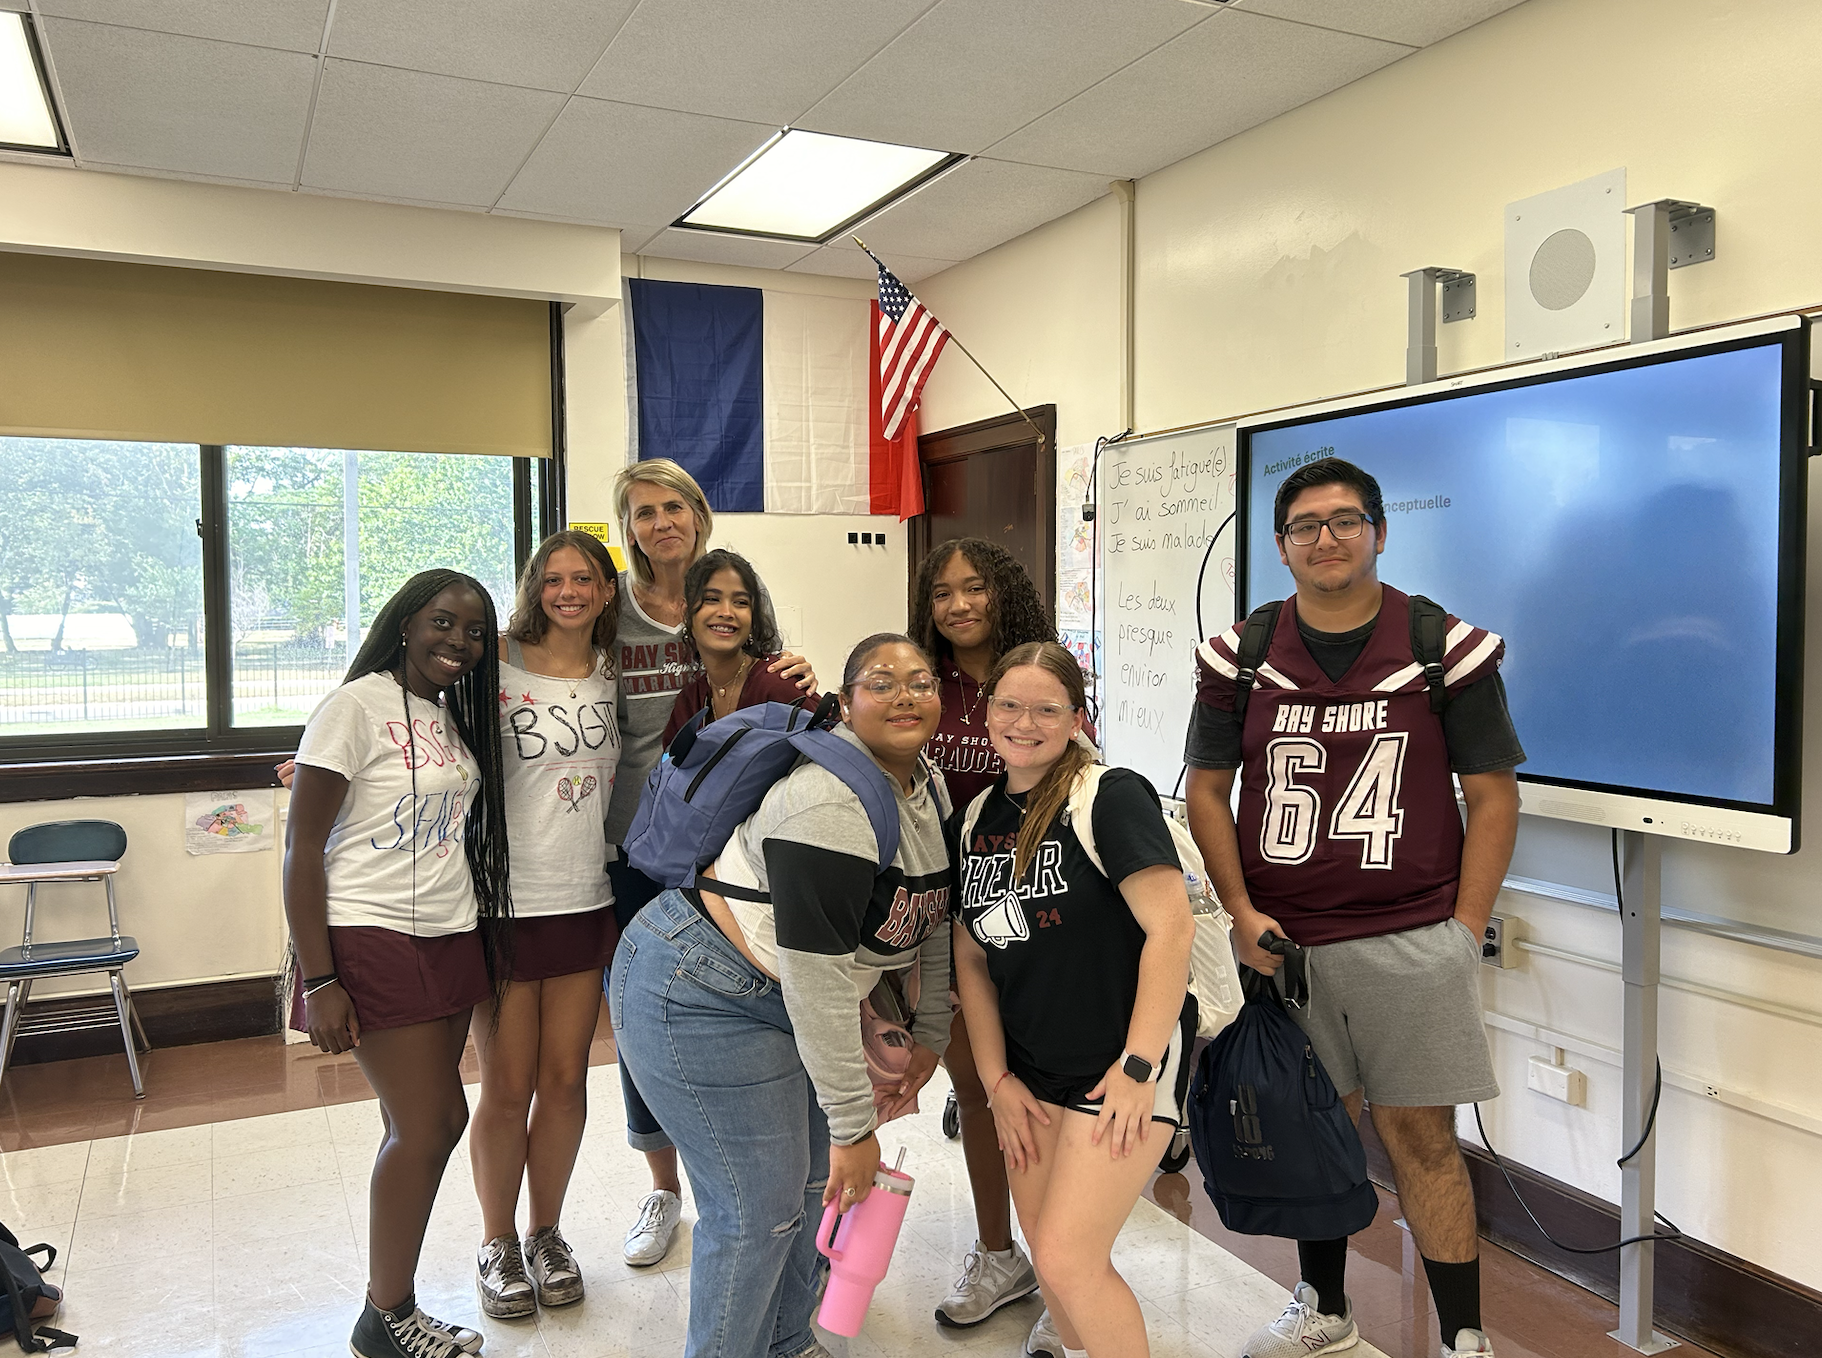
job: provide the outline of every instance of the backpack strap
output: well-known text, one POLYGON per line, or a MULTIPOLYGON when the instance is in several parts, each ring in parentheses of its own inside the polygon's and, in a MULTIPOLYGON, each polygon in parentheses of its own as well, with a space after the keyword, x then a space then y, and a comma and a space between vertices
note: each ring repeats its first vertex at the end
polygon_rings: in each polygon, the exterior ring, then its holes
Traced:
POLYGON ((878 871, 884 872, 897 856, 900 840, 900 825, 895 796, 887 775, 868 754, 831 733, 811 729, 790 736, 791 744, 804 756, 836 776, 858 796, 872 826, 878 849, 878 871))
POLYGON ((1237 668, 1234 712, 1236 720, 1243 723, 1251 691, 1254 685, 1259 667, 1264 663, 1283 603, 1281 600, 1264 603, 1250 613, 1243 624, 1236 658, 1237 668))
POLYGON ((975 826, 986 801, 994 789, 991 785, 971 800, 964 812, 959 828, 957 843, 960 853, 965 854, 975 826))
POLYGON ((1409 595, 1410 642, 1413 657, 1423 668, 1432 713, 1440 714, 1453 698, 1446 688, 1446 612, 1441 606, 1423 595, 1409 595))
POLYGON ((1068 815, 1068 821, 1085 853, 1095 868, 1105 877, 1106 869, 1095 842, 1092 819, 1092 810, 1101 779, 1108 770, 1106 765, 1091 763, 1080 772, 1065 804, 1068 815))

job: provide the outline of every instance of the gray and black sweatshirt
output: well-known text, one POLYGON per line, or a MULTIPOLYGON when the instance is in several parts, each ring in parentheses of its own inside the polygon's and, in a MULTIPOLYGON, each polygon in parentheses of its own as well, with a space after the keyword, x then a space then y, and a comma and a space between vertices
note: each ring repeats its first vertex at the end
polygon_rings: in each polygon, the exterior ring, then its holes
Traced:
MULTIPOLYGON (((828 1119, 832 1142, 848 1146, 865 1138, 877 1124, 860 1031, 859 1004, 885 973, 920 968, 920 996, 911 1029, 915 1041, 941 1055, 950 1033, 950 900, 952 873, 944 829, 949 804, 937 772, 921 773, 910 795, 890 774, 900 818, 900 847, 887 871, 878 872, 877 841, 861 799, 836 776, 807 760, 770 789, 758 810, 739 827, 712 868, 714 878, 771 896, 769 904, 725 897, 755 958, 779 979, 798 1048, 828 1119)), ((865 746, 844 723, 835 733, 864 750, 865 746)))

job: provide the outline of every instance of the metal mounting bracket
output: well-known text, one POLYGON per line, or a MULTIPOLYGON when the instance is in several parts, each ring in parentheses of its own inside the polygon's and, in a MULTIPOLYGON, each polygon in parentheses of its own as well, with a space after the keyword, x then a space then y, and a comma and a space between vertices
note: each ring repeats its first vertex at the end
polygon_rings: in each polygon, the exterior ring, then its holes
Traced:
POLYGON ((1403 274, 1408 283, 1407 306, 1408 340, 1407 344, 1406 385, 1416 385, 1436 380, 1437 374, 1437 350, 1436 346, 1437 284, 1442 286, 1442 322, 1447 323, 1473 318, 1476 313, 1476 276, 1467 271, 1431 266, 1403 274))
POLYGON ((1633 271, 1629 338, 1632 342, 1661 338, 1669 334, 1668 270, 1708 262, 1715 257, 1715 209, 1695 202, 1665 198, 1625 209, 1633 218, 1633 271))

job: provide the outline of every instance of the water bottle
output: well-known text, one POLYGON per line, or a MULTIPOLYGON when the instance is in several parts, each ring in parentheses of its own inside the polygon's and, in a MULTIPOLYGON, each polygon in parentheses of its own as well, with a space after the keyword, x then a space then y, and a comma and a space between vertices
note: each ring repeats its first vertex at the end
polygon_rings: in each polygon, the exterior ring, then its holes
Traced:
POLYGON ((879 1164, 870 1195, 841 1214, 839 1227, 830 1232, 839 1210, 836 1203, 827 1204, 818 1230, 817 1249, 830 1260, 831 1273, 817 1319, 821 1326, 832 1333, 854 1338, 859 1334, 875 1288, 884 1279, 905 1215, 915 1180, 901 1170, 905 1152, 902 1146, 892 1169, 879 1164))

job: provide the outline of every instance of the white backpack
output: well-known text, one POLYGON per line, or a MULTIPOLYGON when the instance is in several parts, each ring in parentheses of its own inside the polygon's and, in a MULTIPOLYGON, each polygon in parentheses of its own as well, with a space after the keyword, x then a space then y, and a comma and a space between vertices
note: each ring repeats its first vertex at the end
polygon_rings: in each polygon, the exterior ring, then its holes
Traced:
MULTIPOLYGON (((1230 936, 1233 922, 1215 895, 1207 876, 1204 861, 1186 827, 1166 812, 1162 817, 1176 848, 1196 926, 1192 947, 1189 988, 1198 1000, 1198 1035, 1207 1039, 1216 1036, 1236 1017, 1243 1002, 1230 936)), ((1107 766, 1097 763, 1088 765, 1079 776, 1062 812, 1092 864, 1105 876, 1107 871, 1094 840, 1092 809, 1101 779, 1109 770, 1107 766)), ((965 849, 990 788, 974 798, 964 813, 959 842, 965 849)))

